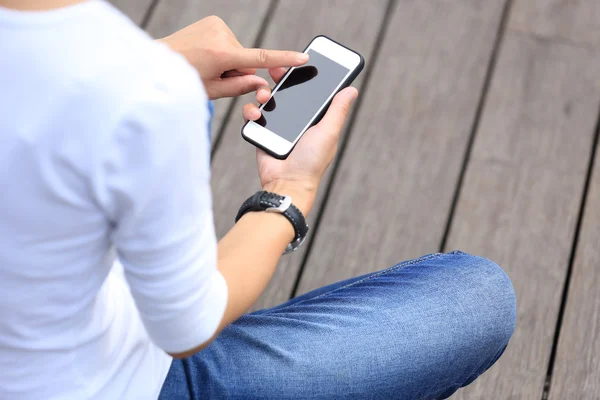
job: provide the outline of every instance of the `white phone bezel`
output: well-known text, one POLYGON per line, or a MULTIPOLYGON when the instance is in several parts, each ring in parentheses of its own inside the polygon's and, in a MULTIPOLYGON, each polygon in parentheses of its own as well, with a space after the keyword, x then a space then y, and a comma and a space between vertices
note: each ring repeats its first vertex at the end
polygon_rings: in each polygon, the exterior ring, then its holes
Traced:
MULTIPOLYGON (((271 151, 279 156, 284 156, 289 153, 296 143, 310 126, 315 119, 339 89, 346 80, 360 64, 360 56, 356 53, 338 44, 323 36, 319 36, 314 39, 306 49, 305 54, 309 50, 315 51, 348 69, 348 73, 343 78, 326 100, 300 133, 293 143, 253 121, 249 121, 244 127, 242 133, 248 139, 271 151)), ((271 97, 276 93, 280 86, 287 78, 295 67, 290 69, 281 81, 275 87, 272 92, 271 97)), ((261 105, 260 110, 264 107, 265 104, 261 105)))

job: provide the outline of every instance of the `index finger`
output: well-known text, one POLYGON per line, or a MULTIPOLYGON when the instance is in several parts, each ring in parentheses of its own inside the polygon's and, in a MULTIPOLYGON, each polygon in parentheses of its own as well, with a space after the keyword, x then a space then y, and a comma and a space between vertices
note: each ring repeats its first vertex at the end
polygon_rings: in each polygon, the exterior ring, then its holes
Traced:
POLYGON ((308 54, 292 51, 269 50, 263 49, 240 49, 231 53, 227 64, 227 69, 254 68, 264 68, 291 67, 305 64, 309 58, 308 54))

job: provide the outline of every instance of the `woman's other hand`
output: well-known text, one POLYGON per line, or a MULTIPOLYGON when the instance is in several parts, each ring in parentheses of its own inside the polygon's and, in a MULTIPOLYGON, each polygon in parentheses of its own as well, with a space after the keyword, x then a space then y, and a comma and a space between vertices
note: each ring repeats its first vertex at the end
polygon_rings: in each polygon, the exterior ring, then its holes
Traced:
POLYGON ((165 43, 173 50, 183 55, 199 73, 210 99, 237 96, 251 92, 268 85, 264 79, 255 75, 257 68, 276 68, 298 66, 308 62, 308 54, 291 51, 283 51, 248 48, 243 47, 223 20, 215 16, 209 16, 158 41, 165 43))

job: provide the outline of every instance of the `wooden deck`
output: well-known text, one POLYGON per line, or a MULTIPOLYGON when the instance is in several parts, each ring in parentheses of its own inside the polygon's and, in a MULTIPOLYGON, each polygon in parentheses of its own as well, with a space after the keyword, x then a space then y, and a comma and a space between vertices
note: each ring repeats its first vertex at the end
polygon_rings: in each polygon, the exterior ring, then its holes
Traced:
MULTIPOLYGON (((600 111, 600 3, 596 0, 301 0, 114 0, 115 4, 157 38, 213 13, 223 18, 244 45, 301 50, 314 35, 322 33, 339 40, 366 56, 366 69, 355 84, 362 93, 346 126, 338 157, 325 179, 309 223, 312 232, 302 250, 284 259, 257 308, 273 305, 329 282, 377 270, 426 253, 459 249, 490 258, 502 265, 512 279, 518 295, 519 320, 513 341, 499 363, 468 388, 458 392, 453 399, 600 399, 600 160, 595 160, 600 111)), ((254 148, 240 139, 241 105, 248 99, 218 101, 213 138, 213 183, 217 232, 221 237, 231 226, 240 202, 260 187, 255 172, 254 148)))

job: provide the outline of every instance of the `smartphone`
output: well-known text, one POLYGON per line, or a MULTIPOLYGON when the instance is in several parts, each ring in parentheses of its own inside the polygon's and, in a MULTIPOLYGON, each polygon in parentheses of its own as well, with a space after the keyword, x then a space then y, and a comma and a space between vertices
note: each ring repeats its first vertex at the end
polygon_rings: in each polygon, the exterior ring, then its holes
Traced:
POLYGON ((281 159, 286 159, 302 135, 312 126, 318 122, 325 113, 335 94, 351 84, 364 67, 364 59, 360 54, 320 34, 314 38, 303 52, 309 53, 309 60, 305 65, 290 68, 279 83, 273 89, 270 99, 259 107, 262 115, 258 121, 249 121, 242 127, 242 136, 245 140, 262 149, 274 157, 281 159))

